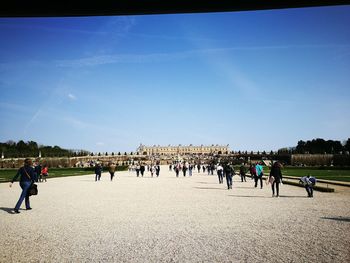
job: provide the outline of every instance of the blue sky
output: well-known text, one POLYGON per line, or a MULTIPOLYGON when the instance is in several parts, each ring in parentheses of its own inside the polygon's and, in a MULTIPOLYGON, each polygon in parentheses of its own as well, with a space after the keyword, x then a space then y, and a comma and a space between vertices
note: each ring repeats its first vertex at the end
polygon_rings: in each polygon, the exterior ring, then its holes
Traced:
POLYGON ((83 149, 96 152, 134 151, 140 143, 148 145, 189 144, 229 144, 232 150, 276 150, 283 147, 295 146, 300 139, 305 140, 317 138, 344 140, 350 137, 350 26, 350 6, 335 6, 297 9, 191 14, 93 17, 37 18, 0 18, 0 116, 1 122, 0 141, 15 140, 33 140, 45 145, 56 145, 70 149, 83 149))

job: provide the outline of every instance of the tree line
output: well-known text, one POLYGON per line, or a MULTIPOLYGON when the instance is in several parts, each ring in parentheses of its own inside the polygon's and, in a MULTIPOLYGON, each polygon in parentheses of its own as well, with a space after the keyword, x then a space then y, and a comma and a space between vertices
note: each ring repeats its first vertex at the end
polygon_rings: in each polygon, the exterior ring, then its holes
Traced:
POLYGON ((350 152, 350 138, 347 139, 343 144, 339 141, 333 140, 326 140, 319 138, 315 139, 306 141, 300 140, 295 148, 294 153, 305 154, 305 153, 314 154, 341 154, 346 152, 350 152))
POLYGON ((41 157, 65 157, 84 156, 88 155, 90 152, 83 150, 78 150, 64 149, 58 146, 50 146, 40 145, 34 141, 29 141, 25 142, 21 140, 17 142, 10 140, 0 144, 0 149, 3 154, 5 158, 33 157, 38 157, 40 151, 41 157))

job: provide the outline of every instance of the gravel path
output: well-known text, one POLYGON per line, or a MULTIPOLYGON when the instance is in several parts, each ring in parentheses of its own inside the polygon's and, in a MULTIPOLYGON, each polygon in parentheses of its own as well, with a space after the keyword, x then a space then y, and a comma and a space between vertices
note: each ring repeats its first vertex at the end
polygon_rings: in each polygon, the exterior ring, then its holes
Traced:
POLYGON ((147 171, 144 178, 136 178, 135 172, 118 172, 112 183, 107 173, 103 174, 101 181, 95 183, 93 175, 49 179, 47 183, 39 183, 39 195, 31 198, 32 211, 20 210, 21 214, 11 214, 10 210, 14 207, 20 193, 19 184, 15 183, 13 188, 9 188, 7 183, 0 184, 0 262, 334 262, 350 262, 350 191, 343 191, 339 193, 326 193, 314 192, 314 199, 306 198, 306 191, 302 188, 286 185, 281 185, 280 198, 271 198, 271 188, 255 189, 250 178, 243 184, 236 175, 232 190, 227 190, 225 185, 218 184, 217 176, 194 172, 191 178, 181 176, 176 178, 174 172, 169 172, 167 167, 162 166, 160 178, 151 178, 147 171))

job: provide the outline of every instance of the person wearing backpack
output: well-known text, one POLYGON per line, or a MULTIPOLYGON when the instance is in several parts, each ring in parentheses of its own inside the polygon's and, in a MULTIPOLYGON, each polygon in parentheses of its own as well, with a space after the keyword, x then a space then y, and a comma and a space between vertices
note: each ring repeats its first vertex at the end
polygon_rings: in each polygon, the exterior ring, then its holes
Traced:
POLYGON ((316 183, 316 178, 309 175, 303 177, 301 177, 299 181, 299 183, 302 183, 305 187, 306 191, 308 195, 308 197, 313 197, 313 188, 316 183))
POLYGON ((32 166, 32 160, 27 158, 24 162, 24 166, 19 169, 14 177, 10 183, 9 187, 12 187, 13 182, 20 176, 19 184, 22 189, 22 192, 18 201, 15 206, 14 211, 16 213, 20 213, 19 209, 24 199, 25 201, 26 210, 31 210, 29 197, 29 193, 28 192, 31 186, 34 182, 36 178, 36 174, 34 169, 32 166))

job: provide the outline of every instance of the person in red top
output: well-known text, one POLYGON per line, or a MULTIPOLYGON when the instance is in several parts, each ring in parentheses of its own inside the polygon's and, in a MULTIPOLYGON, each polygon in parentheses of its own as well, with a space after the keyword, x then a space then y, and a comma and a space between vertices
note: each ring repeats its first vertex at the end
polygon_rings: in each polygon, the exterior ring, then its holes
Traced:
POLYGON ((47 182, 45 181, 48 181, 46 179, 48 175, 48 169, 47 165, 44 165, 43 169, 42 169, 41 173, 43 177, 43 181, 47 182))

